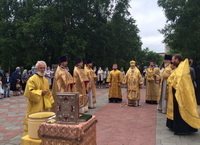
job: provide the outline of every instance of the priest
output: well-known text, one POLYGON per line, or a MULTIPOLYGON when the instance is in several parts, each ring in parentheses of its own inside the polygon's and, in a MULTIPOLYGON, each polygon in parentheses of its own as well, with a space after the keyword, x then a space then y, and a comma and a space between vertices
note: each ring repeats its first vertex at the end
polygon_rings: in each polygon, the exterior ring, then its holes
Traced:
POLYGON ((68 71, 67 67, 68 63, 68 58, 65 56, 61 56, 59 59, 59 64, 56 70, 54 77, 53 85, 52 90, 52 92, 55 102, 53 105, 52 111, 54 111, 55 113, 56 109, 55 111, 56 104, 55 104, 57 99, 56 98, 56 93, 59 92, 72 92, 73 90, 74 81, 72 76, 68 71))
POLYGON ((28 131, 28 117, 30 114, 39 112, 48 111, 50 110, 54 101, 53 97, 49 89, 49 85, 48 80, 44 77, 45 75, 46 63, 43 61, 38 61, 35 66, 36 66, 36 72, 33 76, 29 78, 28 82, 27 82, 25 90, 24 95, 28 100, 27 110, 26 117, 24 123, 24 135, 27 135, 28 131))
POLYGON ((83 60, 81 58, 77 58, 75 62, 76 66, 75 64, 73 75, 75 83, 74 90, 75 92, 79 92, 79 104, 80 110, 79 108, 79 113, 84 113, 88 111, 88 101, 87 88, 89 84, 89 80, 86 73, 85 72, 83 68, 83 60))
POLYGON ((125 76, 123 83, 125 83, 127 86, 127 91, 128 105, 131 106, 140 106, 140 89, 143 83, 142 77, 140 72, 138 68, 135 66, 136 62, 132 60, 131 62, 130 60, 130 67, 125 76))
POLYGON ((121 84, 123 80, 121 71, 120 71, 116 68, 118 68, 118 65, 117 64, 113 64, 113 70, 110 72, 108 77, 107 80, 109 87, 109 103, 113 102, 117 103, 122 102, 122 95, 121 88, 121 84))
POLYGON ((84 67, 85 73, 86 73, 89 80, 89 83, 87 88, 88 98, 89 96, 88 100, 89 98, 88 103, 88 107, 91 109, 96 108, 96 81, 97 77, 95 73, 92 68, 93 63, 91 59, 88 59, 86 62, 86 63, 84 67))
POLYGON ((169 88, 168 106, 167 113, 167 127, 174 131, 175 136, 176 135, 187 135, 193 132, 197 132, 200 127, 200 119, 198 111, 198 108, 196 100, 195 93, 193 85, 190 74, 190 69, 189 64, 187 59, 183 62, 183 57, 179 54, 172 56, 172 63, 177 67, 174 71, 169 77, 167 81, 169 88))
POLYGON ((151 104, 157 104, 157 100, 159 91, 159 82, 160 76, 159 78, 160 73, 159 68, 155 67, 155 65, 153 61, 151 61, 150 64, 151 65, 147 68, 145 76, 146 84, 146 103, 151 104))
POLYGON ((168 95, 168 91, 167 80, 168 78, 171 74, 172 70, 171 66, 171 62, 172 56, 170 55, 165 55, 164 58, 164 70, 161 74, 161 80, 159 93, 158 98, 158 104, 157 109, 163 113, 164 114, 166 114, 168 95))

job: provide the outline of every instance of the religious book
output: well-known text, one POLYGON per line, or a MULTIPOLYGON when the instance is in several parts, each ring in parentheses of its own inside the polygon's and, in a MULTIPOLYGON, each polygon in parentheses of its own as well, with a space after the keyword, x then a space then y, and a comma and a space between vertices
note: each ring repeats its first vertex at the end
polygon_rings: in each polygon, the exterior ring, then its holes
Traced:
POLYGON ((56 122, 59 123, 74 124, 78 124, 79 114, 79 93, 73 92, 63 92, 61 93, 56 93, 57 97, 56 104, 56 122))

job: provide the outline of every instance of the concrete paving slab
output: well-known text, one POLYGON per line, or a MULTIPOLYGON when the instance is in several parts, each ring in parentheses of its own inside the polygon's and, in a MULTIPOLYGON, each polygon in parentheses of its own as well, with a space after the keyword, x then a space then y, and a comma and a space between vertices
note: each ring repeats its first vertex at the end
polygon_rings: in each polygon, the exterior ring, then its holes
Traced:
MULTIPOLYGON (((118 104, 112 103, 108 103, 108 87, 103 89, 97 89, 97 108, 89 110, 88 114, 94 114, 98 118, 97 129, 97 141, 98 145, 162 145, 200 145, 200 132, 195 133, 187 136, 177 136, 166 127, 166 117, 163 113, 158 113, 156 109, 156 105, 150 105, 144 103, 145 97, 145 88, 141 90, 141 100, 142 105, 139 107, 131 107, 127 106, 126 91, 123 87, 123 102, 118 104)), ((20 140, 23 133, 23 120, 25 116, 26 112, 27 100, 24 96, 20 96, 16 97, 5 98, 0 100, 0 145, 20 145, 21 140, 20 140)))

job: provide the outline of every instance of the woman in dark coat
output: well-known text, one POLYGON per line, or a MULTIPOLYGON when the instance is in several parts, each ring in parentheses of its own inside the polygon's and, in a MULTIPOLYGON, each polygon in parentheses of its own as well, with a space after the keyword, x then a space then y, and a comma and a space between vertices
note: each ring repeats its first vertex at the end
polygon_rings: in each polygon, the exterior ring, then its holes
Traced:
POLYGON ((19 93, 21 86, 21 72, 19 67, 17 67, 15 71, 12 73, 11 78, 12 78, 11 83, 11 89, 13 92, 13 96, 18 96, 19 94, 19 93))

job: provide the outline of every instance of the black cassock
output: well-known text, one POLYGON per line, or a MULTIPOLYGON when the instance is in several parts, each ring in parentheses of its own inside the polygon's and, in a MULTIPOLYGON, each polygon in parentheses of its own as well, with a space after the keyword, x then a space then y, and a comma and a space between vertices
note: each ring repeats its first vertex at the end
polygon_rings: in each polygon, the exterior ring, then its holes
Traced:
POLYGON ((171 120, 167 118, 167 121, 166 126, 175 132, 175 134, 180 135, 184 135, 188 134, 192 132, 197 132, 198 130, 193 128, 184 121, 181 116, 179 110, 178 102, 177 101, 175 95, 176 90, 173 88, 173 103, 174 109, 173 107, 174 113, 173 111, 174 119, 175 120, 171 120))
POLYGON ((200 65, 195 68, 196 77, 197 89, 196 87, 195 91, 196 96, 197 104, 200 105, 200 65))

